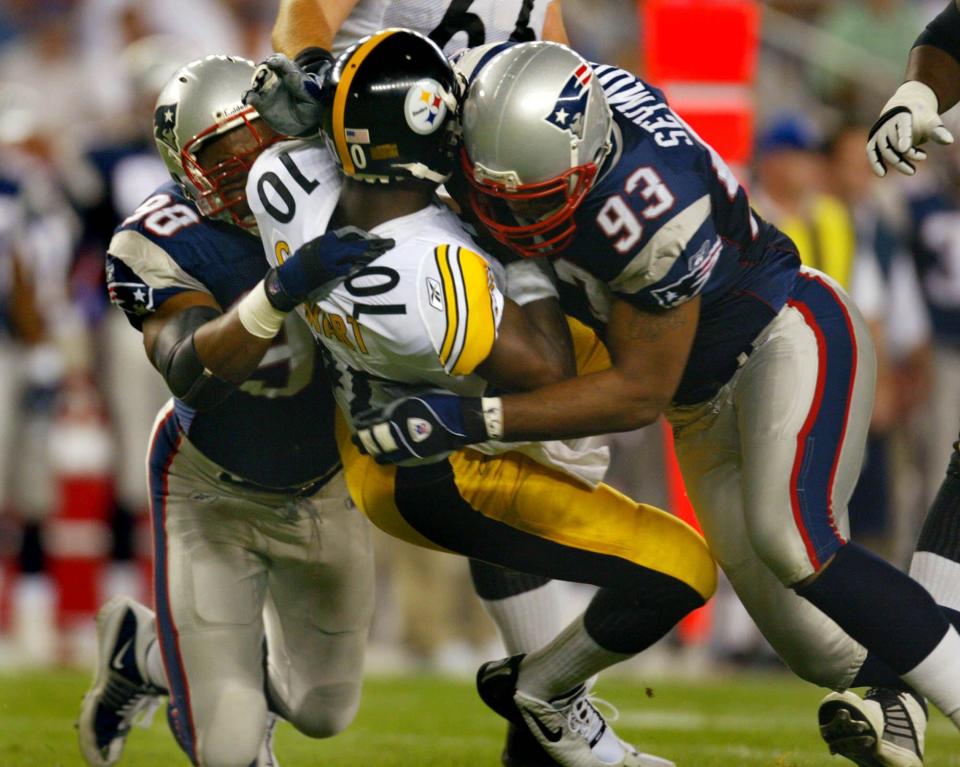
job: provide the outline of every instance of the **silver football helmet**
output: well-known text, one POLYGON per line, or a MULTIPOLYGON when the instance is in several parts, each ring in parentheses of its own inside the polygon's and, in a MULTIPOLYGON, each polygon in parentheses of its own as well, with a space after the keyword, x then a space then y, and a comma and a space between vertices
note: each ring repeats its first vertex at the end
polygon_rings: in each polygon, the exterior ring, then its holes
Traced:
POLYGON ((458 67, 469 83, 462 110, 464 148, 462 157, 475 211, 494 237, 524 256, 540 256, 555 253, 568 245, 575 231, 574 213, 590 188, 611 147, 612 115, 607 100, 588 63, 571 49, 557 43, 535 42, 514 45, 498 51, 491 47, 492 58, 458 62, 458 67))
POLYGON ((158 95, 154 116, 154 136, 160 154, 173 178, 196 204, 202 214, 247 228, 254 228, 255 221, 246 204, 245 185, 248 172, 261 151, 279 138, 260 118, 254 109, 243 104, 242 97, 250 85, 254 69, 253 61, 232 56, 212 55, 183 66, 167 82, 158 95), (215 140, 240 129, 247 131, 241 136, 230 137, 230 152, 220 154, 212 161, 201 162, 199 154, 215 140))

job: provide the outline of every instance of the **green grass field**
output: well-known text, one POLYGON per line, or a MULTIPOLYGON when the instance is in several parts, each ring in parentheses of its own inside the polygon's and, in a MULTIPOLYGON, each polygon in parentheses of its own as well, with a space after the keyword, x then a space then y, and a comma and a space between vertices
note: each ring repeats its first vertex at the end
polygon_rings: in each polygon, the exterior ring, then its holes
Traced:
MULTIPOLYGON (((601 682, 597 693, 617 703, 621 713, 618 731, 646 750, 672 758, 682 767, 848 767, 852 763, 828 756, 815 730, 815 709, 822 692, 784 675, 765 677, 734 677, 696 682, 655 682, 647 689, 642 682, 601 682)), ((283 767, 496 767, 505 725, 478 701, 469 682, 431 677, 369 678, 358 719, 344 734, 326 741, 311 741, 285 725, 279 730, 276 752, 283 767)), ((88 677, 75 671, 0 676, 0 767, 66 767, 80 764, 73 723, 88 677)), ((146 767, 188 764, 174 745, 161 709, 149 730, 134 729, 121 766, 146 767)), ((960 767, 960 737, 943 717, 935 714, 929 730, 927 767, 960 767)))

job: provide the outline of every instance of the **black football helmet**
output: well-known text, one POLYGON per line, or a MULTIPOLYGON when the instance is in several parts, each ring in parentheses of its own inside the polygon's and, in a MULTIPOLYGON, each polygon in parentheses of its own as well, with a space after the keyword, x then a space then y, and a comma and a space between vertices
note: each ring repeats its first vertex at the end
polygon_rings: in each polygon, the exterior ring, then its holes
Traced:
POLYGON ((436 44, 423 35, 407 29, 386 29, 358 42, 338 58, 324 86, 324 133, 347 176, 365 181, 387 183, 412 179, 421 179, 440 184, 447 180, 452 170, 457 142, 458 80, 451 65, 436 44))

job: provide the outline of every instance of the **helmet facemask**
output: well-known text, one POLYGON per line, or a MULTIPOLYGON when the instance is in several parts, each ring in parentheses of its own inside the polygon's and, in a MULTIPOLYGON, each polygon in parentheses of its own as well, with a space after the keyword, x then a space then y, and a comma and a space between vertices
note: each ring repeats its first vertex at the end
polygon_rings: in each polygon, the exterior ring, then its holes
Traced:
POLYGON ((212 125, 186 142, 179 154, 185 178, 181 180, 190 196, 195 202, 202 215, 231 223, 246 229, 256 228, 256 221, 247 204, 245 189, 248 172, 263 150, 282 138, 262 122, 252 107, 248 107, 237 113, 212 125), (222 142, 230 142, 223 160, 216 156, 213 161, 200 158, 205 154, 209 155, 222 142))
POLYGON ((501 174, 472 163, 463 148, 461 155, 463 170, 470 186, 470 203, 475 213, 493 237, 524 257, 538 257, 556 254, 569 245, 576 231, 574 217, 576 210, 590 189, 597 174, 597 165, 592 162, 572 168, 559 176, 540 183, 519 184, 513 173, 501 174))

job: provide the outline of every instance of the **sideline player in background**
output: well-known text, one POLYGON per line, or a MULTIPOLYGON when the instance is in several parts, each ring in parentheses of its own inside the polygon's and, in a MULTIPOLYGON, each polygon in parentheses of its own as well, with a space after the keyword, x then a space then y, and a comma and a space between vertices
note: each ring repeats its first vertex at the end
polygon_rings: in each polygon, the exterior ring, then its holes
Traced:
MULTIPOLYGON (((325 133, 337 152, 307 141, 276 145, 262 155, 250 172, 248 195, 270 261, 276 265, 280 291, 259 297, 264 306, 255 307, 256 290, 238 306, 239 317, 250 332, 269 334, 286 311, 300 304, 307 291, 297 285, 300 260, 313 254, 314 240, 330 226, 356 225, 395 239, 395 247, 322 298, 299 309, 322 345, 339 405, 349 420, 398 393, 440 385, 480 393, 490 384, 522 389, 574 372, 539 329, 542 312, 567 336, 552 285, 533 264, 523 264, 507 278, 507 292, 525 306, 504 299, 495 276, 498 267, 481 256, 453 212, 435 200, 435 190, 452 171, 456 141, 456 76, 437 46, 409 30, 390 29, 372 36, 339 57, 327 82, 332 108, 325 133), (361 141, 348 152, 345 137, 357 131, 361 141)), ((525 724, 557 762, 573 767, 663 764, 621 743, 590 702, 584 683, 595 673, 646 648, 713 589, 713 570, 698 535, 667 513, 638 505, 603 485, 596 486, 607 463, 584 444, 486 445, 431 462, 383 468, 353 451, 342 453, 351 495, 374 522, 398 538, 513 567, 602 587, 586 612, 545 647, 481 673, 480 695, 511 722, 525 724)), ((592 333, 587 334, 598 368, 608 363, 592 333)))
MULTIPOLYGON (((272 766, 272 711, 312 738, 334 735, 350 723, 359 705, 364 649, 373 607, 373 566, 368 525, 348 499, 334 435, 335 405, 310 333, 293 317, 272 345, 225 333, 221 314, 261 280, 265 270, 261 245, 243 195, 248 167, 277 136, 239 101, 254 68, 248 60, 213 55, 180 69, 159 94, 154 124, 156 143, 174 181, 163 184, 119 227, 108 248, 107 277, 110 296, 143 335, 144 349, 176 397, 158 415, 148 455, 157 614, 129 598, 117 597, 98 614, 98 671, 83 705, 79 726, 81 750, 88 765, 107 767, 118 762, 133 719, 162 694, 170 695, 169 719, 176 738, 193 763, 217 767, 272 766)), ((383 242, 343 243, 331 234, 325 246, 343 254, 386 246, 383 242)))
MULTIPOLYGON (((886 104, 870 132, 866 153, 877 176, 885 176, 890 166, 908 177, 916 173, 916 163, 926 159, 926 152, 920 147, 928 141, 943 145, 953 144, 954 138, 939 117, 960 102, 960 3, 950 0, 944 10, 930 22, 917 39, 908 57, 906 80, 886 104)), ((960 629, 960 442, 955 442, 942 483, 925 520, 910 566, 910 575, 928 590, 956 628, 960 629)), ((850 692, 833 694, 824 699, 824 705, 844 706, 849 712, 851 723, 847 737, 877 740, 879 754, 875 764, 894 767, 916 764, 908 761, 887 760, 883 741, 894 738, 896 732, 885 731, 883 724, 884 691, 871 689, 863 700, 850 692)))
MULTIPOLYGON (((928 697, 960 727, 960 636, 921 585, 847 539, 846 505, 860 469, 873 392, 874 353, 862 319, 836 284, 813 270, 802 269, 790 240, 751 212, 745 193, 718 156, 671 111, 661 93, 627 72, 606 65, 593 68, 568 49, 543 43, 511 46, 473 73, 463 107, 465 175, 473 188, 469 202, 495 237, 525 256, 550 256, 560 278, 562 308, 604 332, 614 363, 611 369, 527 393, 474 399, 432 394, 395 403, 367 422, 373 431, 388 428, 396 446, 373 445, 389 462, 409 458, 404 431, 410 418, 428 420, 432 435, 415 447, 421 456, 488 439, 549 439, 637 428, 665 411, 674 426, 679 462, 708 542, 755 621, 791 668, 810 681, 836 689, 870 685, 902 689, 904 682, 928 697)), ((893 748, 916 765, 922 752, 923 704, 914 694, 892 692, 882 705, 893 748)), ((857 748, 877 745, 861 741, 843 753, 855 761, 883 764, 857 748)))

